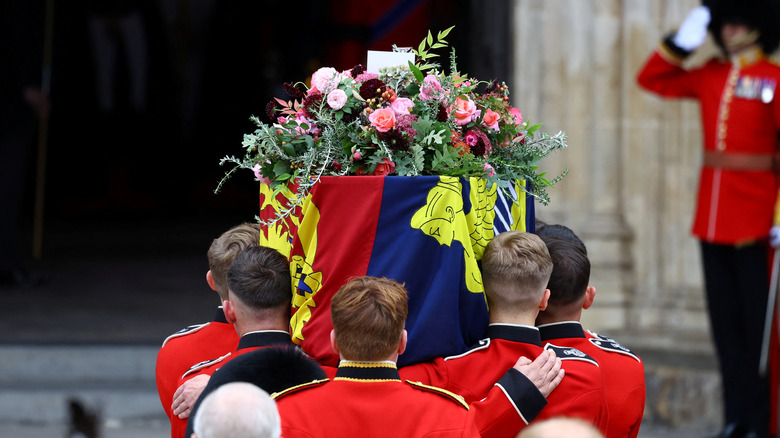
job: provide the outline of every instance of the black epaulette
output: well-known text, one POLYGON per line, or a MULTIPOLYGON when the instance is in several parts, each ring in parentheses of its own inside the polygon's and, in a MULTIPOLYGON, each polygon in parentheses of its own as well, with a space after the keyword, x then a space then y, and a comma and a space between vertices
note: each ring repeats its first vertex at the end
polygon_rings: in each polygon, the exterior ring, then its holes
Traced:
POLYGON ((199 370, 203 369, 212 365, 223 361, 233 353, 231 352, 225 355, 215 359, 207 360, 198 363, 190 367, 182 376, 182 378, 187 376, 199 370))
POLYGON ((458 355, 448 356, 444 358, 445 362, 447 360, 460 358, 468 355, 475 352, 483 350, 489 347, 490 343, 490 338, 482 339, 472 346, 466 351, 458 355))
POLYGON ((287 395, 311 388, 318 387, 330 381, 328 378, 323 379, 315 380, 297 385, 291 387, 278 392, 275 392, 270 395, 275 401, 287 395))
POLYGON ((556 356, 562 360, 577 360, 591 363, 594 365, 599 366, 597 361, 593 358, 587 354, 578 349, 570 347, 557 346, 549 343, 545 345, 544 349, 553 351, 556 355, 556 356))
POLYGON ((639 356, 613 339, 596 333, 591 331, 587 332, 593 336, 593 338, 587 338, 591 343, 602 350, 612 353, 622 354, 630 357, 641 363, 642 362, 639 356))
POLYGON ((468 410, 470 406, 465 401, 465 400, 462 396, 438 387, 423 384, 420 382, 415 382, 408 380, 404 381, 413 387, 430 393, 437 394, 451 400, 455 402, 463 407, 468 410))
POLYGON ((191 325, 180 330, 167 337, 164 341, 161 347, 165 345, 168 341, 174 338, 179 337, 193 333, 198 331, 210 324, 211 323, 205 323, 199 324, 191 325))

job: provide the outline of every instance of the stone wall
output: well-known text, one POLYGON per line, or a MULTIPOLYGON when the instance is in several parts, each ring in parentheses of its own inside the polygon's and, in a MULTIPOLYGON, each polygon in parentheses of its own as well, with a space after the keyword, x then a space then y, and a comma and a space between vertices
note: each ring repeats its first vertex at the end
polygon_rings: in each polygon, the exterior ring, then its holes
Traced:
POLYGON ((591 284, 597 287, 596 304, 584 314, 585 326, 611 334, 645 357, 648 386, 646 420, 678 428, 710 431, 719 429, 719 385, 704 306, 702 279, 697 243, 689 234, 701 154, 698 106, 692 102, 662 100, 639 89, 635 75, 664 35, 677 27, 689 10, 701 3, 695 0, 515 0, 513 11, 513 51, 512 102, 531 123, 542 121, 544 130, 552 133, 562 130, 567 133, 569 148, 542 162, 552 176, 569 167, 571 173, 551 191, 551 205, 537 208, 538 219, 568 225, 585 240, 593 266, 591 284))

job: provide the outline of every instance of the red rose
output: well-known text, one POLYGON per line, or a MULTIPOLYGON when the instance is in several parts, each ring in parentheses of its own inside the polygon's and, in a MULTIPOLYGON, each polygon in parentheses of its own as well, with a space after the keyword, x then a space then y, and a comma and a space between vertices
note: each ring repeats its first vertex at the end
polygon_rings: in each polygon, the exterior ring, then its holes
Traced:
POLYGON ((377 164, 375 169, 372 173, 372 175, 379 176, 383 176, 388 175, 393 172, 395 168, 395 164, 388 158, 383 158, 381 162, 377 164))

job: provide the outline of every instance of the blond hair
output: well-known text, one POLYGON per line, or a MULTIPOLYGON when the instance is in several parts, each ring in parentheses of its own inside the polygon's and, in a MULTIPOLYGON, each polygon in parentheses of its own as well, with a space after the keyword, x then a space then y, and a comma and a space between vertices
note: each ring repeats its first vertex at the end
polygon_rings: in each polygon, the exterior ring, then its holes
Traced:
POLYGON ((207 253, 209 267, 216 289, 223 301, 228 299, 227 271, 230 267, 237 256, 247 247, 259 245, 259 242, 261 229, 259 224, 243 223, 230 229, 217 238, 213 240, 207 253))
POLYGON ((545 243, 537 236, 531 233, 516 231, 507 231, 496 236, 487 246, 482 259, 482 275, 486 293, 490 306, 538 306, 548 283, 553 267, 552 261, 545 243))
POLYGON ((408 311, 407 293, 403 285, 391 279, 370 277, 358 277, 345 284, 336 292, 331 301, 331 316, 335 333, 336 344, 343 358, 348 360, 365 361, 385 360, 397 350, 400 344, 408 311))

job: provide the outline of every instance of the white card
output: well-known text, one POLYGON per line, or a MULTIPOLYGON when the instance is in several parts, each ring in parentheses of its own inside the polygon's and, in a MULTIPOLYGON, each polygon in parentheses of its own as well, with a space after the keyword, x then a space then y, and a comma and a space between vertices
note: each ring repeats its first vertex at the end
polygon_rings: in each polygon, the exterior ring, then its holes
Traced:
POLYGON ((410 61, 414 64, 414 53, 410 52, 406 53, 389 51, 368 51, 367 60, 367 72, 372 73, 378 73, 380 68, 397 66, 402 65, 407 66, 410 61))

